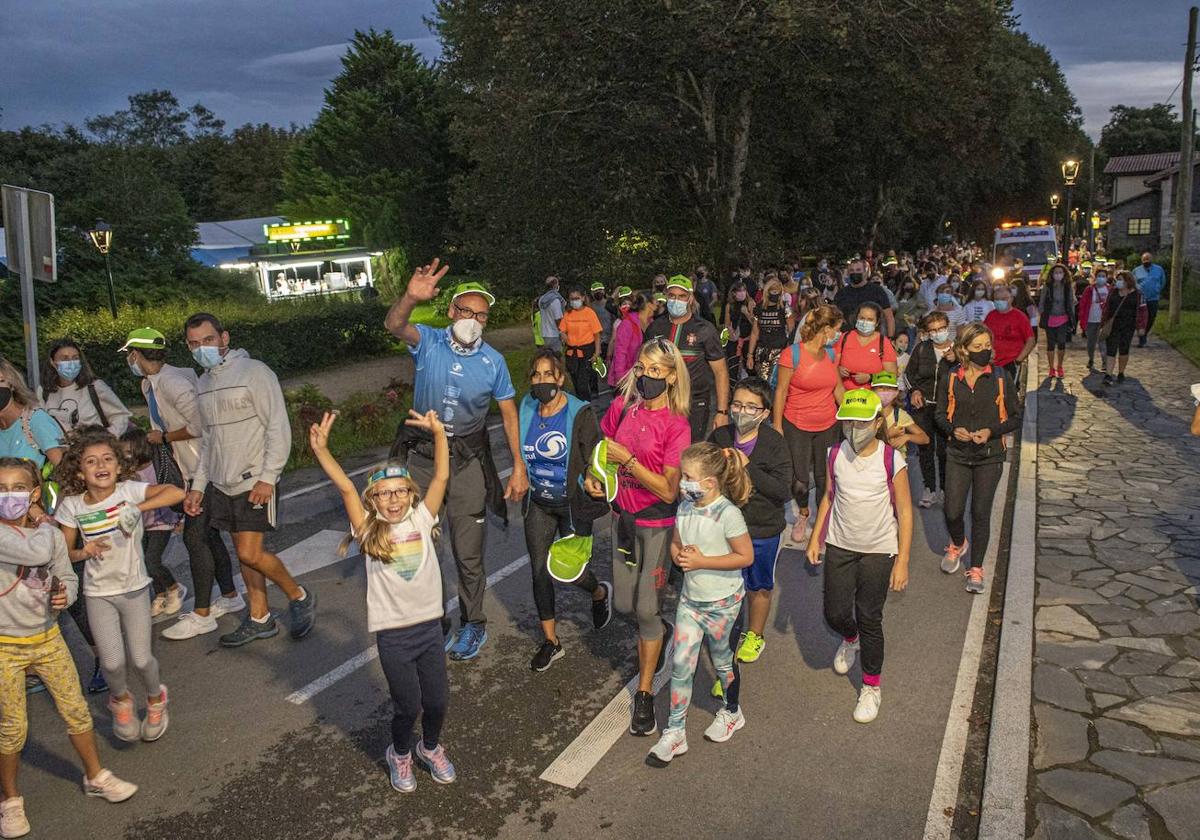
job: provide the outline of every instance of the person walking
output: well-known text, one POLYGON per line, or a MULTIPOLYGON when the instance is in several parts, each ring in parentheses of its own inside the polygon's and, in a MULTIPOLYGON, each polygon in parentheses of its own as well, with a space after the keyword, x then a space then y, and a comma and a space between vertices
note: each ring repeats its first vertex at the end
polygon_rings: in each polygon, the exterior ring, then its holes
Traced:
MULTIPOLYGON (((414 359, 413 408, 421 414, 436 410, 450 440, 451 476, 445 504, 457 573, 460 604, 460 627, 449 639, 449 656, 457 662, 476 658, 487 639, 484 599, 486 584, 484 557, 487 511, 507 522, 507 501, 519 501, 529 488, 525 463, 522 454, 514 387, 503 355, 484 341, 483 334, 495 298, 481 282, 460 283, 452 291, 448 314, 452 324, 440 329, 409 322, 414 307, 437 297, 438 285, 450 267, 437 260, 415 270, 402 296, 389 309, 384 326, 407 344, 414 359), (494 462, 486 420, 492 400, 498 404, 507 444, 513 459, 513 471, 506 486, 502 486, 494 462)), ((418 484, 427 487, 433 472, 433 439, 420 429, 402 425, 392 454, 406 464, 418 484)))
POLYGON ((748 355, 753 361, 752 374, 761 379, 770 380, 780 354, 788 344, 788 338, 794 328, 794 321, 790 308, 783 303, 783 287, 777 278, 769 280, 765 285, 763 303, 758 307, 749 339, 748 355))
POLYGON ((308 636, 316 622, 317 595, 296 582, 278 557, 264 547, 264 535, 277 527, 278 483, 291 450, 291 427, 278 377, 262 362, 252 359, 245 350, 232 348, 230 335, 216 315, 199 311, 184 321, 185 339, 196 363, 205 371, 197 383, 197 402, 202 434, 196 469, 183 507, 188 516, 199 517, 208 507, 211 527, 231 532, 250 606, 238 628, 220 638, 221 646, 238 647, 278 634, 278 626, 267 603, 266 580, 273 582, 289 600, 291 638, 298 640, 308 636))
POLYGON ((1095 357, 1098 344, 1100 352, 1103 371, 1107 376, 1108 368, 1105 341, 1100 335, 1103 318, 1104 305, 1111 291, 1108 285, 1107 269, 1101 268, 1096 274, 1093 282, 1085 288, 1079 299, 1077 317, 1077 322, 1087 341, 1088 365, 1089 371, 1095 371, 1095 357))
POLYGON ((559 324, 565 312, 565 303, 559 291, 560 280, 555 276, 548 276, 545 281, 546 290, 537 301, 538 312, 540 317, 542 345, 561 352, 562 346, 559 324))
POLYGON ((72 338, 61 338, 50 344, 42 371, 42 399, 45 410, 68 432, 82 426, 100 426, 105 428, 115 437, 119 437, 129 425, 131 413, 107 384, 96 377, 77 343, 72 338))
POLYGON ((1018 369, 1035 348, 1035 339, 1026 314, 1013 306, 1011 289, 1005 285, 998 285, 994 291, 994 309, 984 318, 984 324, 992 331, 994 346, 994 364, 1004 368, 1013 382, 1018 383, 1018 369))
POLYGON ((600 354, 599 358, 607 360, 612 340, 614 323, 617 317, 616 309, 607 298, 604 286, 601 282, 595 281, 590 286, 591 299, 588 305, 596 315, 602 329, 600 354))
POLYGON ((654 315, 655 309, 654 302, 641 293, 632 293, 622 300, 623 316, 614 327, 613 338, 608 357, 608 383, 615 389, 636 362, 643 342, 643 336, 654 315))
POLYGON ((1153 254, 1148 251, 1141 254, 1140 265, 1133 270, 1133 277, 1146 305, 1145 325, 1139 328, 1139 347, 1145 347, 1149 333, 1156 319, 1160 299, 1167 280, 1165 272, 1162 266, 1153 262, 1153 254))
POLYGON ((942 572, 953 574, 961 568, 968 546, 964 520, 969 494, 971 507, 971 535, 969 562, 966 574, 966 590, 974 595, 985 592, 984 560, 990 538, 990 524, 995 493, 1001 477, 1005 454, 1003 436, 1020 428, 1022 410, 1015 387, 1003 369, 993 364, 992 334, 983 324, 971 324, 964 328, 955 344, 956 366, 939 381, 935 408, 938 428, 948 438, 944 514, 950 541, 941 564, 942 572))
POLYGON ((836 345, 835 361, 845 389, 849 390, 859 387, 869 387, 872 375, 883 370, 897 373, 897 357, 893 344, 881 331, 881 312, 874 303, 865 302, 857 310, 854 330, 843 333, 836 345))
POLYGON ((723 314, 723 331, 728 381, 735 382, 748 375, 748 371, 752 366, 748 351, 749 340, 755 321, 755 304, 745 284, 739 280, 732 284, 727 294, 723 314))
POLYGON ((596 393, 596 372, 592 365, 593 359, 602 358, 601 351, 603 328, 595 312, 584 304, 583 289, 573 287, 568 294, 568 309, 558 324, 567 367, 571 375, 576 394, 581 400, 590 401, 596 393))
POLYGON ((1100 334, 1105 336, 1107 360, 1104 385, 1113 385, 1112 371, 1114 358, 1117 372, 1116 383, 1123 383, 1131 345, 1134 334, 1143 328, 1149 321, 1149 305, 1144 301, 1143 294, 1136 285, 1130 272, 1124 271, 1117 275, 1114 293, 1109 295, 1104 305, 1100 334))
POLYGON ((865 302, 875 304, 878 313, 877 326, 882 335, 889 336, 894 335, 895 331, 894 315, 889 298, 881 284, 868 282, 864 260, 856 259, 849 264, 848 285, 840 288, 833 302, 842 312, 844 323, 853 323, 865 302))
POLYGON ((1074 331, 1073 320, 1078 312, 1073 285, 1067 267, 1060 262, 1052 267, 1047 281, 1040 291, 1037 308, 1041 314, 1047 342, 1049 377, 1062 379, 1063 375, 1062 365, 1068 338, 1074 331))

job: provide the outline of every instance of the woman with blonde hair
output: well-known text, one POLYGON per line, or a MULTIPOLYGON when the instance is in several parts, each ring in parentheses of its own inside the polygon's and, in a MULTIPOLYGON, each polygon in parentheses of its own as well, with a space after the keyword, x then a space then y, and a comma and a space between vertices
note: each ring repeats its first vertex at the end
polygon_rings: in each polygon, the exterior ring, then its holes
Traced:
POLYGON ((61 459, 65 451, 61 427, 40 405, 35 393, 28 387, 22 372, 6 359, 0 357, 0 456, 24 458, 33 461, 40 469, 47 460, 56 465, 61 459))
MULTIPOLYGON (((607 463, 617 467, 618 485, 615 497, 613 555, 614 608, 621 613, 637 617, 639 677, 632 710, 630 732, 635 735, 646 736, 657 731, 651 689, 654 676, 664 667, 664 638, 669 628, 661 614, 679 488, 681 455, 691 442, 689 416, 691 384, 686 365, 676 345, 666 339, 654 338, 643 345, 637 362, 619 385, 619 390, 600 425, 605 441, 607 463)), ((592 475, 585 478, 585 489, 593 496, 602 497, 606 490, 592 475)))
POLYGON ((783 302, 783 284, 773 275, 765 284, 762 302, 757 311, 750 334, 748 354, 753 366, 751 374, 763 379, 769 379, 782 351, 789 343, 788 338, 794 328, 794 319, 789 307, 783 302))

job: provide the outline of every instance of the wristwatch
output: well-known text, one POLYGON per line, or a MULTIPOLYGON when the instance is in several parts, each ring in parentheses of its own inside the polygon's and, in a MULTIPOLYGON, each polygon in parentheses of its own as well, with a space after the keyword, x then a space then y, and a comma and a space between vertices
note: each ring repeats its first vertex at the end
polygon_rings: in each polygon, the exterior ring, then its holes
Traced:
POLYGON ((717 414, 723 414, 728 415, 728 412, 729 413, 727 409, 719 409, 719 407, 716 411, 717 414))

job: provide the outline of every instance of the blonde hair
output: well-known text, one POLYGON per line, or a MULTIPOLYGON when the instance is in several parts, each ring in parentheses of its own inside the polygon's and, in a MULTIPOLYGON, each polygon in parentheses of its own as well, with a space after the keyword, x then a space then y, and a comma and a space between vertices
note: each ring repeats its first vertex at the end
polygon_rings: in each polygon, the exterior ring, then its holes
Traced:
POLYGON ((21 371, 6 358, 0 357, 0 374, 12 392, 12 399, 24 408, 36 408, 41 404, 35 393, 29 388, 21 371))
POLYGON ((800 332, 801 342, 809 342, 822 330, 840 325, 844 320, 841 310, 837 307, 830 304, 822 304, 808 312, 800 332))
MULTIPOLYGON (((375 496, 372 492, 373 485, 369 483, 364 489, 360 497, 364 512, 364 520, 357 532, 353 529, 344 537, 338 548, 338 556, 345 556, 352 541, 357 540, 362 554, 375 561, 387 561, 391 560, 392 546, 390 531, 393 524, 380 516, 376 506, 375 496)), ((410 514, 421 501, 420 488, 410 476, 390 476, 388 480, 398 480, 406 482, 410 492, 409 501, 410 514)), ((391 460, 377 466, 372 469, 370 474, 398 467, 405 467, 402 462, 391 460)), ((440 527, 436 526, 431 530, 431 538, 435 545, 440 537, 440 527)))
POLYGON ((962 328, 954 344, 955 353, 960 362, 965 362, 968 353, 967 348, 978 336, 986 334, 991 340, 993 335, 991 330, 981 322, 972 322, 962 328))
MULTIPOLYGON (((668 403, 671 413, 688 417, 690 410, 690 377, 681 353, 673 343, 664 338, 656 337, 646 341, 639 350, 638 361, 645 357, 649 363, 670 366, 676 377, 676 382, 672 385, 668 380, 667 385, 668 403)), ((626 406, 641 398, 636 389, 636 382, 639 375, 635 364, 618 383, 618 389, 624 397, 626 406)))
POLYGON ((752 491, 752 486, 747 470, 742 466, 735 450, 731 448, 722 448, 710 442, 700 442, 690 446, 681 453, 681 464, 688 464, 697 468, 694 474, 701 478, 716 478, 720 493, 739 507, 745 505, 752 491))

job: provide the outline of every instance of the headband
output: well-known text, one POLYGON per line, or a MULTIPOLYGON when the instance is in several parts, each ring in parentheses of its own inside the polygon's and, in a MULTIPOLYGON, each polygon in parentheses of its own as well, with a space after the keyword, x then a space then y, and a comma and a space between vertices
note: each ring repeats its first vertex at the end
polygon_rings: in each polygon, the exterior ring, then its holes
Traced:
POLYGON ((410 478, 409 472, 405 467, 399 466, 388 466, 372 473, 369 477, 367 483, 367 488, 382 480, 394 478, 410 478))

